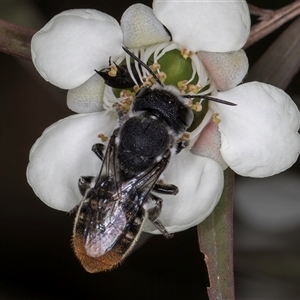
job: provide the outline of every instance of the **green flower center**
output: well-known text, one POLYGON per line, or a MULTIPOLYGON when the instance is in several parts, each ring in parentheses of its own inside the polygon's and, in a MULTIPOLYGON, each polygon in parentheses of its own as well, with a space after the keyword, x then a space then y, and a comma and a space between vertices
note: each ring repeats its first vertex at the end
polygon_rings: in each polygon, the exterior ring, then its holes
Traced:
MULTIPOLYGON (((174 85, 183 95, 187 94, 192 95, 210 95, 214 88, 206 70, 199 59, 196 54, 189 52, 184 49, 179 50, 178 45, 172 42, 157 44, 146 48, 130 49, 131 51, 151 68, 158 79, 166 85, 174 85)), ((118 104, 118 109, 128 110, 136 92, 143 86, 151 86, 157 82, 150 73, 144 68, 134 63, 132 59, 126 54, 115 62, 121 68, 127 69, 130 74, 135 74, 131 77, 137 84, 132 88, 127 90, 123 90, 107 87, 104 99, 107 108, 111 108, 114 105, 118 104)), ((195 98, 190 102, 195 115, 194 121, 188 131, 194 130, 202 121, 207 111, 208 107, 207 101, 201 103, 199 98, 195 98)), ((115 73, 116 68, 112 65, 112 73, 115 73)))

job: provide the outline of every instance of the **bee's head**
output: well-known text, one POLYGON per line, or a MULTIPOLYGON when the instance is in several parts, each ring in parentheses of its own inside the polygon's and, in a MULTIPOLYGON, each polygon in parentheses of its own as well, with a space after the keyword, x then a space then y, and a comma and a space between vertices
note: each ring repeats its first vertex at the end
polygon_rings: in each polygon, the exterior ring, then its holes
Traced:
POLYGON ((162 87, 158 85, 155 85, 151 88, 147 87, 143 87, 137 94, 135 99, 132 105, 132 112, 142 112, 145 114, 153 115, 162 120, 163 120, 176 135, 180 135, 192 124, 194 116, 191 108, 187 106, 185 99, 183 98, 175 87, 169 86, 162 87))

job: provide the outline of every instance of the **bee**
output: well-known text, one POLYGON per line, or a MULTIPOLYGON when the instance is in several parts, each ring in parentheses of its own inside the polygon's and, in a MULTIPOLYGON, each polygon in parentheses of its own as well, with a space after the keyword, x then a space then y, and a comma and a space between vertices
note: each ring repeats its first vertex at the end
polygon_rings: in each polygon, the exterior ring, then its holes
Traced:
MULTIPOLYGON (((162 208, 162 199, 152 192, 175 195, 179 192, 177 186, 163 182, 160 177, 168 165, 171 157, 181 151, 187 143, 179 139, 192 123, 194 116, 186 98, 182 96, 175 87, 164 86, 151 69, 128 49, 123 49, 141 66, 147 69, 149 73, 153 75, 157 83, 151 87, 142 87, 137 93, 128 112, 123 114, 119 112, 119 127, 115 129, 109 140, 106 151, 104 144, 98 143, 92 146, 92 150, 103 163, 98 176, 80 176, 78 184, 83 199, 78 206, 74 224, 72 242, 75 253, 86 270, 91 273, 109 270, 120 264, 128 254, 140 236, 146 218, 167 238, 172 237, 159 219, 162 208)), ((109 80, 107 68, 97 72, 106 80, 107 85, 118 86, 118 82, 125 83, 129 82, 127 70, 117 66, 121 71, 118 79, 109 80)))

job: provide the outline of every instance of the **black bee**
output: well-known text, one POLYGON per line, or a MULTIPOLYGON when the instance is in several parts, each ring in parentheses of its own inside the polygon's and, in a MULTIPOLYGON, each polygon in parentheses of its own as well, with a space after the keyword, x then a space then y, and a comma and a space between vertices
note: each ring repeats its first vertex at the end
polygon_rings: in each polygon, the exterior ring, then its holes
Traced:
MULTIPOLYGON (((179 138, 193 122, 193 113, 186 100, 174 87, 164 86, 146 64, 124 47, 124 49, 129 55, 153 75, 158 83, 151 87, 143 87, 138 91, 129 111, 124 115, 120 112, 120 126, 114 130, 104 155, 105 146, 101 143, 93 145, 92 150, 103 162, 98 176, 82 176, 79 180, 79 188, 83 198, 78 208, 73 231, 73 241, 74 251, 85 269, 92 273, 111 269, 122 262, 138 239, 145 221, 147 217, 167 239, 172 236, 158 219, 162 208, 162 199, 151 192, 176 195, 179 189, 174 185, 165 183, 158 179, 167 166, 171 156, 181 151, 186 145, 184 141, 179 142, 179 138)), ((107 76, 106 83, 113 85, 122 81, 127 75, 121 72, 121 77, 110 81, 107 76)), ((99 71, 99 75, 104 72, 108 69, 99 71)))
MULTIPOLYGON (((162 200, 151 192, 176 195, 179 189, 174 185, 164 183, 158 179, 169 163, 171 155, 177 153, 184 147, 184 143, 177 141, 191 124, 193 120, 193 112, 187 105, 185 99, 173 88, 163 87, 161 83, 151 88, 143 86, 137 94, 128 113, 120 118, 120 127, 115 130, 110 138, 105 155, 103 144, 96 144, 91 148, 103 163, 98 177, 84 176, 79 179, 79 189, 84 197, 78 208, 73 231, 73 245, 76 254, 86 270, 92 273, 111 269, 123 260, 137 240, 141 232, 144 221, 147 217, 161 232, 167 238, 172 237, 158 219, 162 206, 162 200)), ((139 59, 130 53, 132 57, 140 63, 139 59)))

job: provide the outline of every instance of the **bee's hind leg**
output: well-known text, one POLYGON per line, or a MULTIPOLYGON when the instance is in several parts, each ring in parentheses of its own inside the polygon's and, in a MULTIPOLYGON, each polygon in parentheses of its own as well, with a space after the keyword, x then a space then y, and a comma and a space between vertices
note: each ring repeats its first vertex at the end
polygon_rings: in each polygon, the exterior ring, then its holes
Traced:
MULTIPOLYGON (((84 196, 87 189, 93 187, 95 180, 95 176, 81 176, 78 181, 78 184, 79 190, 82 196, 84 196)), ((92 150, 98 157, 102 162, 104 160, 104 156, 103 151, 105 149, 105 145, 101 144, 102 143, 97 143, 92 146, 92 150)))
POLYGON ((161 212, 162 204, 162 199, 150 193, 149 198, 153 201, 151 202, 155 202, 155 206, 150 208, 147 210, 148 214, 148 218, 153 224, 164 236, 164 237, 168 239, 173 237, 173 234, 170 234, 158 218, 161 212))

